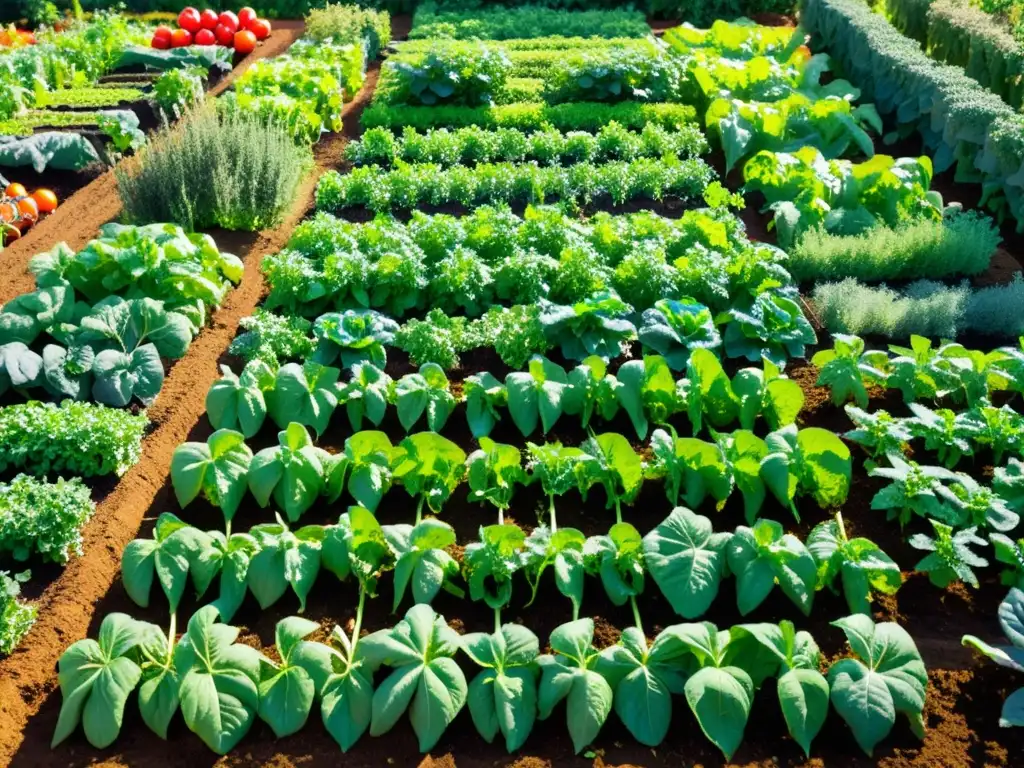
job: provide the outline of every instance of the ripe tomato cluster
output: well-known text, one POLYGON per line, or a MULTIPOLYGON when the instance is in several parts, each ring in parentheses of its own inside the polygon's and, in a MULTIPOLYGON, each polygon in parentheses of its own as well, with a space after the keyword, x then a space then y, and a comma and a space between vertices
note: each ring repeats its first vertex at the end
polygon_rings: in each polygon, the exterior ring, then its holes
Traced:
POLYGON ((256 48, 256 43, 269 37, 271 30, 270 22, 257 16, 256 12, 250 7, 243 7, 237 15, 231 11, 217 12, 210 9, 200 11, 193 7, 187 7, 178 16, 178 28, 173 30, 167 26, 160 26, 155 30, 150 47, 161 49, 174 48, 192 45, 219 45, 231 48, 242 54, 250 53, 256 48))
POLYGON ((17 239, 44 215, 53 212, 58 206, 57 196, 50 190, 42 188, 35 190, 30 196, 24 186, 18 183, 10 183, 0 195, 0 246, 4 246, 17 239))
POLYGON ((36 39, 34 33, 28 30, 18 29, 11 25, 0 30, 0 47, 21 47, 36 44, 36 39))

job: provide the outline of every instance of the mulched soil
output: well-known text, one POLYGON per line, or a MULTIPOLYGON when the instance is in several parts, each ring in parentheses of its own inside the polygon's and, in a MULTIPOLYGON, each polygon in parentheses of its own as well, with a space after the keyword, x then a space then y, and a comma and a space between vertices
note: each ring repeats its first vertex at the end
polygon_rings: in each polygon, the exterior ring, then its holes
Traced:
MULTIPOLYGON (((365 737, 344 757, 312 713, 311 722, 297 735, 279 741, 259 720, 231 756, 217 759, 176 717, 166 746, 141 723, 133 697, 128 704, 120 738, 108 750, 93 750, 79 732, 54 752, 48 746, 61 705, 53 666, 66 645, 87 635, 94 637, 105 614, 116 610, 165 625, 164 599, 155 596, 151 609, 135 607, 117 582, 120 555, 129 539, 148 536, 159 513, 169 510, 208 530, 223 527, 219 511, 200 501, 180 511, 166 475, 172 450, 183 440, 203 440, 212 432, 202 407, 207 388, 216 376, 214 361, 234 334, 239 318, 251 312, 263 289, 258 260, 281 244, 295 221, 309 210, 313 179, 323 169, 339 162, 345 141, 359 132, 351 115, 345 133, 318 146, 318 165, 285 225, 251 240, 245 280, 171 374, 151 414, 159 426, 147 439, 144 458, 104 500, 86 531, 86 556, 72 563, 41 597, 39 623, 17 652, 0 664, 0 764, 22 766, 250 765, 291 766, 343 764, 349 768, 392 765, 539 768, 546 766, 718 766, 724 763, 719 752, 704 738, 680 696, 673 699, 673 723, 666 741, 655 750, 638 745, 612 713, 588 756, 575 757, 565 727, 564 705, 546 722, 538 722, 522 753, 508 757, 501 743, 485 744, 464 709, 431 754, 420 761, 415 738, 405 719, 384 738, 365 737)), ((757 694, 743 744, 732 766, 861 766, 953 768, 964 766, 1014 766, 1024 746, 1020 732, 997 726, 1002 701, 1021 681, 960 646, 960 635, 971 632, 991 642, 1000 639, 995 609, 1005 593, 992 567, 977 592, 957 585, 941 591, 912 569, 922 554, 908 547, 897 525, 870 509, 871 498, 883 484, 866 476, 861 453, 854 447, 856 479, 843 511, 848 533, 873 539, 900 564, 906 581, 899 595, 876 602, 874 619, 898 621, 911 632, 929 669, 926 740, 918 743, 902 718, 872 758, 864 757, 834 710, 814 745, 814 757, 808 761, 787 735, 771 680, 757 694)), ((842 633, 828 624, 830 619, 848 614, 844 599, 826 591, 817 594, 810 617, 804 617, 778 592, 745 618, 737 614, 731 578, 705 619, 723 627, 743 622, 790 620, 815 635, 828 662, 848 654, 842 633)), ((520 579, 503 620, 529 625, 545 646, 550 630, 572 617, 570 607, 548 580, 536 604, 528 607, 529 587, 520 579)), ((335 623, 350 628, 358 598, 354 586, 322 573, 308 600, 305 615, 329 630, 335 623)), ((816 370, 796 360, 787 372, 806 393, 800 424, 844 431, 851 426, 842 409, 831 404, 827 390, 815 386, 816 370)), ((582 615, 595 617, 597 645, 611 645, 633 620, 629 608, 612 606, 596 579, 588 578, 582 615)), ((261 648, 272 645, 275 621, 297 611, 297 600, 289 593, 274 607, 262 612, 249 596, 233 622, 243 628, 242 642, 261 648)), ((576 527, 588 535, 606 532, 615 517, 596 490, 586 502, 572 494, 558 499, 558 525, 576 527)), ((478 527, 495 521, 493 511, 468 502, 464 486, 456 492, 441 516, 455 528, 461 544, 478 538, 478 527)), ((491 631, 494 614, 480 605, 442 592, 433 605, 458 631, 491 631)), ((670 512, 660 484, 650 482, 623 516, 644 534, 670 512)), ((649 637, 678 620, 651 582, 639 604, 649 637)), ((365 610, 365 632, 394 625, 390 575, 365 610)), ((764 512, 802 537, 827 515, 810 503, 800 503, 801 524, 772 501, 764 512)), ((510 516, 528 531, 547 505, 535 487, 518 491, 510 516)), ((411 522, 415 507, 401 489, 392 489, 377 512, 383 523, 411 522)), ((502 377, 507 370, 490 351, 467 356, 454 381, 485 368, 502 377)), ((743 523, 742 505, 736 497, 717 514, 707 504, 699 511, 714 518, 716 530, 730 530, 743 523)), ((468 451, 474 448, 460 404, 443 433, 468 451)), ((349 427, 340 412, 320 444, 331 452, 341 449, 349 427)), ((235 516, 235 529, 273 520, 250 500, 235 516)), ((331 523, 348 502, 314 507, 301 523, 331 523)), ((548 438, 576 445, 586 435, 567 421, 557 424, 548 438)), ((877 394, 870 407, 906 413, 897 393, 877 394)), ((770 239, 765 218, 748 211, 743 216, 753 237, 770 239)), ((521 437, 508 421, 495 428, 493 439, 522 444, 521 437)), ((396 378, 411 369, 403 354, 392 353, 387 370, 396 378)), ((392 410, 381 427, 397 442, 403 434, 392 410)), ((627 419, 596 425, 597 430, 633 433, 627 419)), ((991 457, 981 456, 969 471, 980 478, 991 473, 991 457)), ((275 443, 274 428, 268 427, 250 443, 255 449, 275 443)), ((187 595, 178 615, 188 616, 196 606, 187 595)), ((373 89, 373 73, 361 98, 373 89)), ((231 244, 244 253, 246 241, 231 244)), ((912 524, 905 535, 924 529, 912 524)))

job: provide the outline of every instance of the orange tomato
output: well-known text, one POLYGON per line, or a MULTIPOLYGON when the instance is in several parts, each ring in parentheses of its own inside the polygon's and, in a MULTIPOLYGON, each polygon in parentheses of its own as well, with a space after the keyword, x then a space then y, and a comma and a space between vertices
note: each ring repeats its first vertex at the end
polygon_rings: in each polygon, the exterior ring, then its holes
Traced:
POLYGON ((257 39, 253 32, 246 30, 242 30, 235 33, 233 43, 234 50, 239 53, 245 55, 252 53, 256 46, 257 39))
POLYGON ((39 208, 35 200, 30 197, 25 197, 18 200, 18 208, 23 219, 27 219, 33 223, 39 219, 39 208))
POLYGON ((19 211, 16 203, 11 200, 3 199, 5 200, 0 201, 0 224, 10 224, 19 218, 19 211))
POLYGON ((21 183, 12 183, 8 185, 4 191, 4 195, 7 197, 14 198, 27 196, 27 190, 21 183))
POLYGON ((36 190, 31 196, 41 213, 51 213, 58 207, 58 198, 52 190, 42 188, 36 190))

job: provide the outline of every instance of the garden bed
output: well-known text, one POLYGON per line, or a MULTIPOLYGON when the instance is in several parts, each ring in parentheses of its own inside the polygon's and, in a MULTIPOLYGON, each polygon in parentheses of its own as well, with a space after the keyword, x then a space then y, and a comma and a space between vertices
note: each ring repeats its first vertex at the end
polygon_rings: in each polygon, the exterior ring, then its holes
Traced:
MULTIPOLYGON (((240 364, 225 353, 242 317, 250 315, 264 294, 261 259, 283 248, 296 224, 312 214, 314 183, 329 168, 347 168, 344 146, 362 133, 357 117, 372 97, 379 69, 374 65, 359 96, 344 109, 345 132, 327 137, 314 148, 316 164, 282 225, 258 234, 213 233, 219 247, 242 257, 247 267, 242 281, 168 377, 157 404, 148 411, 155 427, 144 443, 144 458, 112 489, 104 488, 96 515, 85 529, 85 556, 31 584, 41 618, 19 651, 0 661, 0 732, 18 735, 0 742, 0 763, 17 766, 140 765, 155 761, 168 766, 227 764, 297 766, 341 761, 350 767, 415 764, 419 750, 413 732, 404 721, 383 738, 365 737, 343 756, 315 713, 300 733, 277 741, 269 726, 258 719, 243 742, 226 758, 216 758, 176 717, 165 744, 145 727, 132 700, 117 742, 106 750, 94 750, 79 732, 53 751, 49 746, 62 701, 52 668, 71 641, 96 636, 103 616, 119 611, 163 626, 167 618, 164 600, 142 610, 128 597, 119 580, 122 551, 131 539, 150 536, 158 515, 168 510, 204 530, 221 526, 221 511, 201 499, 180 510, 168 477, 172 452, 183 441, 204 441, 214 432, 205 414, 205 394, 218 375, 216 363, 240 364)), ((853 483, 843 511, 848 534, 872 539, 901 566, 905 581, 897 596, 878 596, 872 608, 874 621, 895 621, 909 629, 929 672, 925 741, 919 743, 899 716, 896 727, 870 758, 861 753, 847 725, 832 711, 808 760, 787 733, 771 680, 756 694, 744 740, 730 766, 863 766, 908 767, 1011 766, 1024 751, 1024 735, 998 726, 1000 710, 1015 681, 959 643, 965 632, 996 642, 996 610, 1005 593, 996 568, 984 570, 978 591, 958 583, 940 590, 911 568, 921 555, 870 501, 885 482, 867 475, 864 452, 854 445, 853 483)), ((420 765, 441 768, 499 766, 538 768, 547 765, 641 766, 722 765, 721 752, 703 736, 682 698, 675 696, 669 737, 655 749, 638 744, 614 714, 591 747, 578 758, 565 727, 565 703, 559 705, 550 719, 538 722, 524 748, 510 757, 499 739, 489 746, 476 732, 467 709, 462 711, 420 765)), ((794 619, 817 640, 828 663, 849 654, 845 636, 828 622, 849 612, 844 597, 820 590, 810 617, 802 617, 777 589, 749 615, 739 615, 730 580, 703 619, 719 626, 794 619)), ((56 232, 77 249, 118 212, 112 173, 107 172, 77 194, 5 255, 22 263, 56 232)), ((321 626, 311 639, 324 641, 335 624, 351 632, 359 593, 356 584, 321 573, 307 600, 304 615, 321 626)), ((519 575, 504 621, 527 626, 540 638, 543 652, 552 629, 573 618, 567 603, 546 583, 536 604, 526 607, 530 587, 519 575)), ((843 433, 853 426, 845 413, 816 382, 819 371, 805 361, 794 361, 786 371, 805 394, 797 425, 843 433)), ((629 605, 613 606, 597 579, 588 579, 580 615, 594 618, 596 648, 612 646, 633 620, 629 605)), ((250 594, 234 618, 244 644, 261 649, 274 645, 275 622, 298 611, 298 600, 289 591, 272 610, 261 611, 250 594)), ((606 533, 615 516, 598 490, 585 502, 574 493, 560 498, 559 526, 577 528, 588 536, 606 533)), ((445 505, 441 519, 454 527, 460 545, 478 539, 479 527, 493 522, 493 509, 470 502, 464 483, 445 505)), ((441 592, 432 604, 458 632, 491 632, 495 613, 483 604, 441 592)), ((623 508, 623 518, 645 534, 670 511, 660 482, 647 481, 636 502, 623 508)), ((1003 226, 1005 245, 975 285, 1007 283, 1024 262, 1024 243, 1003 226)), ((518 490, 506 519, 531 532, 547 505, 540 488, 534 486, 518 490)), ((638 602, 649 637, 680 620, 651 582, 638 602)), ((392 574, 384 576, 361 621, 364 632, 392 627, 399 617, 391 612, 392 574)), ((802 522, 794 525, 787 510, 770 499, 763 516, 783 522, 802 539, 828 515, 805 498, 796 503, 802 522)), ((469 375, 486 370, 503 379, 509 368, 489 349, 462 355, 463 366, 448 376, 455 391, 469 375)), ((415 503, 397 486, 385 495, 376 515, 383 524, 409 522, 415 503)), ((590 212, 647 210, 678 219, 687 207, 672 199, 655 204, 641 198, 621 206, 598 205, 590 212)), ((468 453, 477 447, 466 421, 466 405, 458 404, 443 433, 468 453)), ((716 531, 744 525, 743 501, 735 493, 722 510, 713 514, 706 503, 698 512, 714 515, 716 531)), ((317 444, 332 453, 340 452, 350 432, 340 409, 317 444)), ((273 511, 258 507, 250 495, 234 517, 237 529, 274 521, 273 511)), ((947 200, 977 203, 976 187, 951 183, 952 172, 934 180, 947 200)), ((750 206, 741 214, 751 239, 775 242, 765 217, 750 206)), ((33 286, 19 266, 0 277, 0 302, 33 286)), ((897 417, 911 414, 897 392, 875 390, 869 410, 884 408, 897 417)), ((587 439, 587 432, 564 418, 545 438, 575 446, 587 439)), ((595 425, 595 431, 625 433, 636 450, 644 450, 624 413, 595 425)), ((345 506, 320 502, 303 517, 302 524, 331 524, 345 506)), ((403 352, 391 349, 385 370, 395 379, 417 369, 403 352)), ((496 441, 522 445, 523 438, 507 418, 490 435, 496 441)), ((269 421, 248 443, 254 451, 276 444, 276 430, 269 421)), ((380 427, 396 445, 406 433, 391 408, 380 427)), ((978 480, 992 477, 991 457, 987 455, 967 471, 978 480)), ((189 589, 177 612, 180 618, 199 608, 189 589)), ((369 221, 373 214, 359 206, 343 213, 350 221, 369 221)), ((418 210, 463 215, 472 209, 448 205, 418 210)), ((806 358, 832 344, 819 325, 819 344, 807 350, 806 358)), ((1021 412, 1024 395, 999 399, 1021 412)), ((689 434, 686 419, 671 419, 680 434, 689 434)), ((712 164, 724 178, 724 157, 713 155, 712 164)), ((548 357, 568 369, 574 364, 553 352, 548 357)), ((395 18, 395 37, 408 30, 395 18)), ((725 367, 731 375, 739 366, 734 360, 725 367)), ((896 154, 918 154, 910 145, 896 154)), ((727 186, 738 188, 734 173, 727 186)))

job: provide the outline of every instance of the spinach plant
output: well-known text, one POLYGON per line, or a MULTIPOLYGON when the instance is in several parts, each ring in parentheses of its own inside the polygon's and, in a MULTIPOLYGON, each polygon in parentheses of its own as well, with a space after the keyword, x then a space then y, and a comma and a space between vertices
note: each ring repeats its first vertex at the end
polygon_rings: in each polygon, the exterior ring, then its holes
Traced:
POLYGON ((466 377, 463 383, 463 398, 466 403, 467 419, 473 437, 477 439, 488 436, 496 423, 501 420, 501 411, 508 403, 507 388, 496 378, 487 371, 466 377))
POLYGON ((785 533, 782 526, 775 521, 760 519, 751 527, 740 526, 736 530, 727 547, 729 569, 736 576, 738 609, 743 616, 761 604, 778 583, 783 592, 805 615, 809 615, 817 583, 817 568, 813 557, 805 545, 795 535, 785 533))
POLYGON ((222 377, 213 384, 208 392, 205 403, 207 416, 215 429, 231 429, 239 431, 248 439, 260 432, 267 414, 266 393, 274 388, 275 374, 264 361, 257 359, 247 362, 241 374, 236 376, 228 366, 221 366, 222 377))
POLYGON ((538 695, 538 718, 542 720, 549 718, 558 703, 566 699, 567 727, 577 755, 596 738, 612 709, 614 695, 612 687, 601 669, 601 655, 593 646, 594 624, 592 619, 586 618, 566 623, 553 630, 550 637, 551 654, 542 654, 537 660, 541 673, 538 695))
POLYGON ((339 390, 338 381, 341 371, 334 367, 308 361, 302 364, 289 363, 280 367, 276 374, 273 388, 266 393, 267 412, 280 429, 284 429, 292 422, 313 428, 318 437, 324 433, 339 402, 339 390))
POLYGON ((818 645, 808 631, 796 631, 791 621, 784 620, 777 625, 767 623, 742 625, 733 629, 734 634, 748 634, 769 651, 779 665, 777 695, 790 736, 800 745, 806 756, 810 755, 811 744, 823 725, 828 713, 830 688, 827 681, 819 670, 821 655, 818 645))
POLYGON ((525 627, 517 624, 505 624, 492 634, 470 633, 461 638, 461 648, 481 670, 469 684, 467 697, 469 709, 475 728, 489 744, 500 733, 504 738, 507 751, 511 754, 521 747, 532 730, 537 714, 537 702, 539 642, 535 634, 525 627))
POLYGON ((889 734, 898 713, 908 718, 912 730, 920 739, 924 738, 923 712, 928 679, 925 666, 911 636, 898 624, 890 622, 876 624, 867 616, 856 614, 831 623, 844 631, 855 657, 842 659, 832 664, 827 674, 832 704, 849 726, 858 744, 870 757, 875 746, 889 734))
POLYGON ((874 460, 890 454, 902 455, 913 436, 912 430, 906 420, 892 417, 887 411, 880 409, 870 414, 852 404, 847 404, 844 410, 856 428, 843 434, 845 438, 861 445, 874 460))
POLYGON ((363 418, 378 427, 384 418, 393 383, 392 378, 379 367, 369 362, 358 362, 351 366, 351 378, 340 386, 339 401, 344 402, 350 425, 355 432, 361 430, 363 418))
POLYGON ((372 660, 366 658, 360 639, 366 596, 374 596, 379 576, 392 565, 392 554, 382 529, 371 512, 362 507, 352 507, 325 536, 323 546, 323 565, 342 579, 354 574, 359 586, 359 599, 350 638, 338 625, 333 629, 332 635, 331 672, 321 687, 321 717, 326 728, 344 752, 351 748, 371 724, 372 716, 376 710, 373 683, 373 673, 376 667, 372 660))
POLYGON ((833 349, 819 351, 812 358, 811 363, 820 370, 816 385, 828 387, 831 391, 832 403, 838 406, 852 399, 859 408, 867 408, 868 404, 867 386, 885 383, 886 376, 884 369, 888 363, 888 355, 883 351, 865 351, 864 341, 856 336, 841 334, 834 334, 833 349))
POLYGON ((834 519, 820 523, 808 535, 806 544, 816 564, 818 572, 817 589, 828 587, 838 593, 835 584, 836 578, 841 576, 844 596, 851 612, 870 615, 870 603, 872 591, 893 596, 903 583, 898 564, 869 539, 861 537, 850 539, 847 535, 841 511, 837 511, 834 519))
POLYGON ((598 482, 605 488, 608 509, 614 506, 616 512, 616 523, 622 523, 621 503, 631 504, 639 493, 643 480, 643 463, 624 436, 617 433, 605 433, 600 435, 592 435, 581 447, 584 452, 594 460, 580 464, 577 478, 581 492, 585 496, 588 489, 598 482))
POLYGON ((294 522, 309 509, 325 487, 324 461, 329 461, 327 452, 314 446, 306 429, 298 423, 292 423, 278 434, 279 445, 261 450, 251 460, 247 477, 249 489, 259 505, 265 509, 272 499, 278 509, 284 511, 289 521, 294 522))
POLYGON ((460 596, 465 594, 452 584, 452 579, 459 574, 459 564, 446 550, 456 543, 456 535, 451 526, 437 519, 428 518, 415 525, 401 524, 383 526, 383 534, 396 558, 394 570, 395 578, 393 611, 397 611, 407 590, 411 591, 415 604, 430 603, 442 588, 460 596))
POLYGON ((504 513, 509 507, 517 485, 524 485, 528 482, 527 476, 522 467, 522 455, 516 446, 497 443, 486 437, 479 438, 480 448, 469 455, 466 461, 470 500, 491 503, 498 510, 498 524, 504 523, 504 513))
POLYGON ((835 507, 845 502, 849 491, 852 468, 852 462, 849 450, 839 437, 827 430, 813 427, 800 430, 793 424, 767 435, 766 441, 769 452, 761 462, 760 474, 766 485, 781 504, 789 507, 796 520, 800 520, 794 501, 797 494, 811 494, 821 508, 835 507))
POLYGON ((869 476, 887 478, 891 483, 876 493, 871 502, 871 509, 887 511, 887 520, 898 520, 902 528, 915 515, 928 518, 943 517, 942 503, 938 491, 942 483, 957 480, 957 475, 949 470, 939 467, 922 466, 912 461, 904 460, 900 453, 891 453, 886 455, 891 467, 876 467, 869 470, 869 476))
POLYGON ((437 742, 465 704, 468 696, 468 686, 463 673, 453 658, 461 646, 461 639, 429 605, 412 606, 393 629, 379 630, 360 641, 362 657, 371 673, 384 664, 394 669, 373 693, 370 736, 379 736, 390 731, 407 710, 422 753, 429 751, 437 742))
POLYGON ((298 732, 306 723, 315 701, 319 699, 325 683, 333 672, 332 651, 327 645, 305 639, 320 628, 317 623, 294 615, 279 621, 275 628, 275 645, 281 662, 261 658, 258 716, 270 726, 278 739, 298 732))
POLYGON ((393 399, 395 403, 399 420, 405 430, 409 433, 425 412, 428 430, 440 433, 455 407, 455 399, 449 389, 449 383, 443 369, 435 363, 424 363, 417 373, 407 374, 397 381, 393 390, 393 399))
POLYGON ((727 547, 733 536, 726 532, 714 532, 711 521, 684 507, 676 507, 669 516, 643 538, 643 549, 646 568, 675 612, 684 618, 695 618, 708 611, 717 596, 720 584, 727 572, 727 547))
POLYGON ((485 602, 495 613, 495 632, 501 628, 500 614, 503 607, 507 606, 511 599, 514 574, 525 564, 525 533, 512 522, 480 527, 479 540, 468 544, 464 551, 463 568, 471 599, 485 602))
POLYGON ((395 449, 392 466, 393 479, 402 486, 411 497, 417 499, 416 524, 421 521, 424 501, 434 514, 439 514, 443 506, 465 475, 466 453, 453 442, 435 433, 421 432, 406 437, 395 449))
POLYGON ((545 434, 549 431, 563 412, 563 397, 567 383, 567 376, 563 369, 543 356, 537 355, 530 359, 527 372, 512 372, 506 376, 505 385, 509 413, 513 421, 522 434, 527 437, 535 431, 539 420, 545 434))
POLYGON ((172 455, 170 472, 172 484, 179 505, 184 508, 201 494, 212 504, 221 509, 229 534, 231 521, 236 513, 247 490, 248 474, 253 457, 252 452, 245 443, 243 434, 231 429, 218 429, 204 442, 186 442, 179 445, 172 455))

